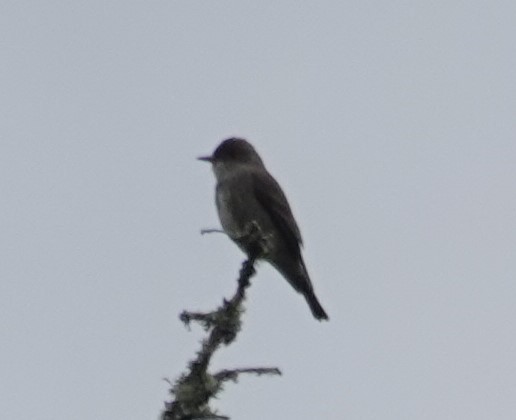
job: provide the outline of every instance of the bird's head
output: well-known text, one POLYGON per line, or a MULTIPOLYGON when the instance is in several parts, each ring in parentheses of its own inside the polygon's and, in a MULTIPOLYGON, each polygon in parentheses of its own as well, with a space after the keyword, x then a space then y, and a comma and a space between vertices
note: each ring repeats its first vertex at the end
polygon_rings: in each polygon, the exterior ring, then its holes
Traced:
POLYGON ((263 166, 263 163, 260 157, 252 145, 244 139, 238 138, 230 138, 223 141, 215 150, 211 156, 204 156, 197 158, 200 160, 212 163, 214 171, 217 176, 222 172, 240 165, 258 165, 263 166))

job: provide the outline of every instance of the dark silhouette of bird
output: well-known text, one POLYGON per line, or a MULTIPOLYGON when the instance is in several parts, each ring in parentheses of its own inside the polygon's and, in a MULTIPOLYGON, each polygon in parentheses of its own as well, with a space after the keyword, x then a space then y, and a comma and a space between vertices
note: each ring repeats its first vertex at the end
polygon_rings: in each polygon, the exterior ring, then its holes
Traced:
POLYGON ((217 181, 216 190, 216 204, 220 221, 225 232, 248 256, 256 251, 256 230, 260 233, 263 244, 261 253, 258 257, 268 262, 276 268, 295 290, 304 296, 314 317, 319 320, 329 320, 328 316, 316 296, 301 253, 302 237, 286 197, 278 183, 267 170, 262 160, 252 145, 244 139, 231 138, 221 142, 212 155, 198 158, 211 163, 217 181))

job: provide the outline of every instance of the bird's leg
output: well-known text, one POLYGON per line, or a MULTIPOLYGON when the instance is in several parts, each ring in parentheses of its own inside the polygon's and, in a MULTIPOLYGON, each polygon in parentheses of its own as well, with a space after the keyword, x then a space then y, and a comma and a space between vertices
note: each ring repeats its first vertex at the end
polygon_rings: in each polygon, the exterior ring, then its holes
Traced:
POLYGON ((239 239, 243 244, 247 252, 248 258, 242 265, 239 282, 242 287, 247 287, 249 284, 249 278, 256 273, 255 272, 254 264, 256 260, 267 254, 268 247, 267 238, 263 233, 257 222, 253 220, 246 225, 245 234, 241 235, 239 239))
POLYGON ((269 246, 268 235, 265 235, 260 227, 257 222, 253 220, 246 225, 246 232, 243 236, 245 241, 248 257, 249 255, 249 260, 255 260, 263 257, 268 254, 269 250, 269 246))

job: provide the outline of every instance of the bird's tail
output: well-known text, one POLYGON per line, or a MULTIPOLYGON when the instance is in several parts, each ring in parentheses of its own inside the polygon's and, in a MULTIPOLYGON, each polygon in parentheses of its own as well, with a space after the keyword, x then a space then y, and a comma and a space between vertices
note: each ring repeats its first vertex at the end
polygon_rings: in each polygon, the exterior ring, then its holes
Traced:
POLYGON ((320 321, 330 319, 315 295, 311 281, 301 256, 298 257, 300 258, 293 261, 285 260, 279 262, 271 261, 271 262, 291 285, 295 290, 304 296, 314 317, 320 321))
POLYGON ((313 315, 316 319, 320 321, 325 320, 330 320, 327 314, 321 305, 314 293, 313 290, 310 290, 306 292, 305 291, 304 296, 310 308, 313 315))

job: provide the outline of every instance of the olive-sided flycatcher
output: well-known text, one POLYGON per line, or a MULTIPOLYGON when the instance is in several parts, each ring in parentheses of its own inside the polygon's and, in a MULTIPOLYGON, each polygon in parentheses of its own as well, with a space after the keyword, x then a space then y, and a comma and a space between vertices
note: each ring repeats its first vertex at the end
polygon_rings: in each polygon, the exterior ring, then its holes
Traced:
POLYGON ((216 189, 216 204, 220 221, 225 233, 249 256, 256 245, 249 242, 253 226, 258 228, 265 242, 264 251, 259 257, 271 263, 295 289, 304 296, 315 318, 319 320, 328 320, 328 316, 317 299, 301 254, 302 237, 285 195, 277 182, 266 169, 262 160, 252 145, 245 140, 237 138, 231 138, 222 142, 211 156, 198 158, 201 160, 211 162, 217 182, 216 189))

